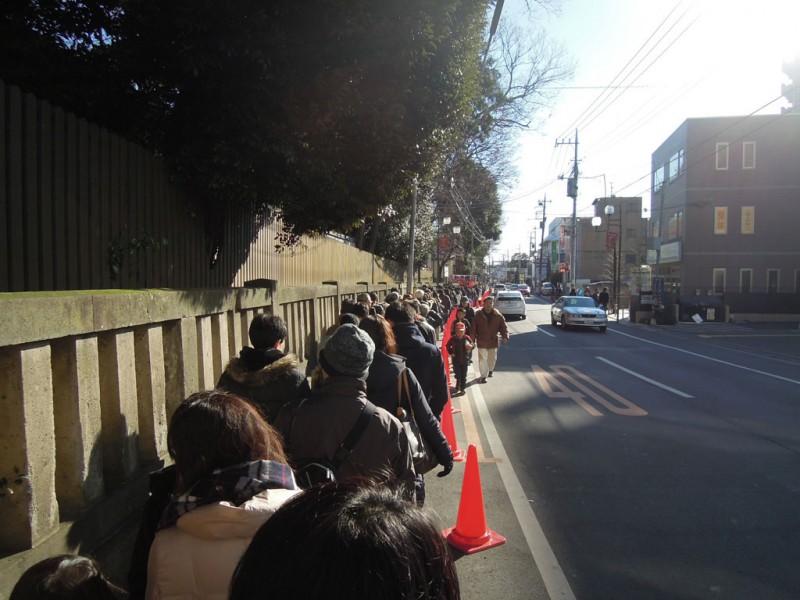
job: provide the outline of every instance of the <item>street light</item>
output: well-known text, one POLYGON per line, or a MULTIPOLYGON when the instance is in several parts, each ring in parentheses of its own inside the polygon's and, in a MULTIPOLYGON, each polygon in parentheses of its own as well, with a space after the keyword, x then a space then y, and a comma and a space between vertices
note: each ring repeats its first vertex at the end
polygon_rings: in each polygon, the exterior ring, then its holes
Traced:
MULTIPOLYGON (((612 224, 613 216, 616 208, 612 205, 605 205, 604 212, 608 218, 608 222, 606 232, 606 249, 613 248, 613 285, 612 296, 615 300, 615 308, 617 321, 619 321, 619 311, 621 278, 621 254, 622 212, 619 213, 618 224, 619 230, 614 238, 609 228, 612 224)), ((602 222, 601 216, 594 216, 591 222, 597 232, 602 222)))

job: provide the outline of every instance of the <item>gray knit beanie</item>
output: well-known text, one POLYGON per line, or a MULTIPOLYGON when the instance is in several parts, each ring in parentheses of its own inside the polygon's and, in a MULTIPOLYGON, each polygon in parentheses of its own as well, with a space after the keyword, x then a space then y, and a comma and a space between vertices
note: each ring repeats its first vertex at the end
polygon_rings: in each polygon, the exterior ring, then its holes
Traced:
POLYGON ((369 368, 372 362, 375 348, 374 343, 367 333, 354 325, 350 324, 342 324, 327 341, 324 347, 320 352, 320 363, 329 375, 345 375, 363 379, 367 378, 369 368))

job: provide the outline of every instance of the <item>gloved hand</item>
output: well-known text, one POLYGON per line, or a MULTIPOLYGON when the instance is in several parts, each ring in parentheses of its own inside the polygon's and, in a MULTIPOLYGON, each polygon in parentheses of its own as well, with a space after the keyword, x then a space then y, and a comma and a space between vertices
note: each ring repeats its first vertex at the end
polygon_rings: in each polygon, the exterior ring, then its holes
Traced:
POLYGON ((444 470, 443 470, 437 474, 437 477, 444 477, 450 474, 453 468, 453 463, 452 461, 450 462, 444 466, 444 470))

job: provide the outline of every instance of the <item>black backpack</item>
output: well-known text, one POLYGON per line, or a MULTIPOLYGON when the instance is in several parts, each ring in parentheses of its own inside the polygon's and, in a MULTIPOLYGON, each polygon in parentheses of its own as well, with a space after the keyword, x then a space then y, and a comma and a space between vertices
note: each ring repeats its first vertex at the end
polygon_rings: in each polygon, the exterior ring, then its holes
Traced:
MULTIPOLYGON (((308 489, 315 486, 336 481, 337 471, 348 457, 360 439, 375 411, 375 407, 371 402, 367 401, 353 427, 336 451, 332 460, 312 458, 301 461, 295 463, 295 480, 302 489, 308 489)), ((289 437, 289 446, 291 443, 291 434, 294 424, 294 416, 289 437)), ((305 399, 298 405, 295 416, 304 403, 305 399)))

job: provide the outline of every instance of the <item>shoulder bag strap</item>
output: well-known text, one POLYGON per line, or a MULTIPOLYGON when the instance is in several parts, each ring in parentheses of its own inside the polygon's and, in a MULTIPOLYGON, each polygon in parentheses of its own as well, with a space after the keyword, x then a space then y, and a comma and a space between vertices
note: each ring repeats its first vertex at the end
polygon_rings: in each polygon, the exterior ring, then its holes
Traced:
POLYGON ((291 443, 293 430, 297 414, 302 406, 308 399, 307 397, 300 400, 298 404, 293 408, 291 422, 287 436, 286 447, 291 455, 291 443))
POLYGON ((408 379, 408 369, 404 369, 401 375, 402 382, 401 384, 404 389, 405 396, 407 398, 412 419, 416 420, 413 407, 413 404, 410 391, 410 385, 408 379))
POLYGON ((406 375, 406 370, 405 367, 398 376, 397 381, 397 407, 395 411, 395 415, 398 419, 402 418, 402 412, 401 414, 402 406, 403 388, 404 378, 406 375))
POLYGON ((345 461, 356 445, 367 427, 372 416, 375 412, 375 406, 367 400, 355 424, 337 450, 332 461, 332 465, 336 470, 345 461))

